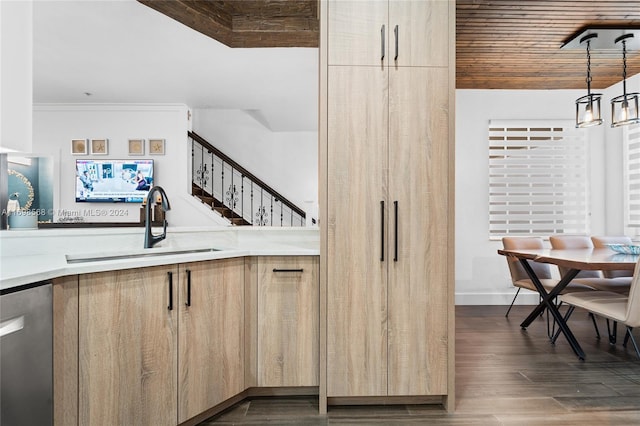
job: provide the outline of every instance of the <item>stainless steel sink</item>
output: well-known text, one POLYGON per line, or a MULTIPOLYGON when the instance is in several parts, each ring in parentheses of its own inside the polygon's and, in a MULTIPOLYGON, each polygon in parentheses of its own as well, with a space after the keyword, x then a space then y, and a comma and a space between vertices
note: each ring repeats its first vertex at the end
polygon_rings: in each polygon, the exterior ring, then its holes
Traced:
POLYGON ((219 249, 211 248, 203 248, 201 249, 188 249, 182 250, 160 251, 138 252, 126 254, 110 255, 66 255, 66 261, 68 264, 83 263, 107 261, 113 260, 132 259, 150 257, 169 256, 174 255, 199 253, 220 251, 219 249))

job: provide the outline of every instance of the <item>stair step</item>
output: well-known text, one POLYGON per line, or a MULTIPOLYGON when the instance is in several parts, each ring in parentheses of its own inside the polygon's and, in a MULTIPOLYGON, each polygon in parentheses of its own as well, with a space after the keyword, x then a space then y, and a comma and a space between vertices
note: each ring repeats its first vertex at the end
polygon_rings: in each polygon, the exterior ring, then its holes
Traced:
POLYGON ((208 194, 203 188, 192 182, 192 195, 200 199, 205 204, 209 206, 223 217, 229 220, 233 225, 240 226, 246 226, 251 224, 231 209, 227 207, 210 194, 208 194))

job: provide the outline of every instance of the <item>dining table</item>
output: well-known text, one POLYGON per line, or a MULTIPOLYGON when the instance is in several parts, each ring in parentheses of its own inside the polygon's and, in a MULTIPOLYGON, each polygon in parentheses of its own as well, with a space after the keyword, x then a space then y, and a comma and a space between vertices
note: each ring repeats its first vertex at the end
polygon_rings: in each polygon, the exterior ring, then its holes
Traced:
POLYGON ((517 258, 522 265, 540 295, 540 302, 520 325, 524 330, 546 309, 552 315, 559 329, 566 338, 571 347, 580 360, 585 360, 585 354, 579 343, 568 326, 565 318, 554 301, 568 284, 583 270, 635 270, 640 254, 631 254, 617 253, 609 248, 589 248, 585 249, 499 249, 498 254, 510 257, 517 258), (530 262, 537 262, 551 264, 569 269, 568 271, 550 291, 546 290, 532 268, 530 262))

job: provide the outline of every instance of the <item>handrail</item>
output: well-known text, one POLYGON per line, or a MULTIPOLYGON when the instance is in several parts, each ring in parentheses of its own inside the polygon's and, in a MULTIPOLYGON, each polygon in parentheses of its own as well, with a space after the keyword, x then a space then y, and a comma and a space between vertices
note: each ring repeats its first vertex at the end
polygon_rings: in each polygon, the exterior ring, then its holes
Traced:
POLYGON ((305 211, 301 209, 254 175, 236 162, 193 131, 188 131, 188 136, 192 139, 217 156, 232 167, 241 173, 245 177, 246 177, 261 187, 267 192, 273 195, 275 199, 285 205, 298 215, 303 219, 306 219, 306 215, 305 211))

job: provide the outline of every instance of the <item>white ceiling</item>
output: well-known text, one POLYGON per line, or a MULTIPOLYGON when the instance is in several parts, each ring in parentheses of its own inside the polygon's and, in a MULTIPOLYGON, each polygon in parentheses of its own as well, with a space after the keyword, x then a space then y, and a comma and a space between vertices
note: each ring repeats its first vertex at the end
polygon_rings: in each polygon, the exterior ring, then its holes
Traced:
POLYGON ((133 0, 82 0, 66 1, 34 0, 33 103, 183 103, 192 108, 218 108, 246 110, 273 131, 317 131, 318 70, 318 50, 310 48, 282 48, 232 49, 185 26, 133 0))

